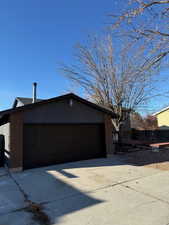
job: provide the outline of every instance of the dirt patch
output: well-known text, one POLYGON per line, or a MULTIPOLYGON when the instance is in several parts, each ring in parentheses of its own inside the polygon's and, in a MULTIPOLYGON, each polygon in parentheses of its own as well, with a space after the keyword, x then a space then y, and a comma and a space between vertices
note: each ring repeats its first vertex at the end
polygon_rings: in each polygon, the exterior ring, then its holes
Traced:
POLYGON ((154 152, 150 150, 144 150, 136 152, 126 153, 124 157, 124 161, 128 164, 129 164, 137 166, 143 166, 157 169, 164 170, 169 170, 169 149, 162 149, 158 152, 154 152), (126 159, 125 157, 126 155, 126 159))
POLYGON ((32 219, 37 222, 41 225, 50 225, 51 223, 50 219, 47 214, 43 211, 43 206, 40 204, 33 202, 30 200, 29 200, 28 196, 25 192, 24 190, 14 177, 12 175, 8 168, 7 169, 8 174, 13 181, 16 185, 18 188, 18 189, 23 196, 24 200, 27 205, 28 206, 23 209, 21 209, 32 214, 32 219))
POLYGON ((147 165, 146 167, 154 168, 162 170, 167 171, 169 170, 169 162, 160 162, 162 163, 158 163, 147 165))
POLYGON ((51 222, 48 216, 43 210, 43 206, 39 204, 35 203, 31 201, 27 201, 28 205, 25 209, 25 211, 30 212, 28 213, 32 213, 33 216, 32 217, 33 220, 38 222, 41 225, 50 225, 51 223, 51 222))

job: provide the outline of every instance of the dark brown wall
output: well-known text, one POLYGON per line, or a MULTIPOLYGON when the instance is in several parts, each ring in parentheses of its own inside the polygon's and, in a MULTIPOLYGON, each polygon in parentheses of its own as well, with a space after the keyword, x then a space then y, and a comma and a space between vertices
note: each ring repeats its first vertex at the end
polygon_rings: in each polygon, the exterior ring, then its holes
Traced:
POLYGON ((71 107, 68 99, 55 103, 51 103, 39 106, 30 110, 25 111, 24 116, 24 122, 27 123, 67 123, 104 123, 104 113, 101 112, 86 105, 75 100, 73 100, 73 104, 71 107))
MULTIPOLYGON (((114 147, 112 139, 112 128, 111 117, 102 112, 96 110, 77 101, 73 100, 73 104, 71 107, 68 100, 61 101, 56 103, 51 103, 43 105, 21 112, 12 113, 10 117, 10 152, 11 156, 10 165, 11 168, 22 169, 23 165, 23 125, 28 123, 35 124, 76 124, 101 124, 99 123, 105 124, 105 131, 106 151, 108 155, 112 155, 114 151, 114 147)), ((104 134, 103 137, 104 140, 104 134)))
POLYGON ((12 168, 22 168, 23 164, 23 114, 22 112, 18 112, 10 115, 10 165, 8 165, 12 168))

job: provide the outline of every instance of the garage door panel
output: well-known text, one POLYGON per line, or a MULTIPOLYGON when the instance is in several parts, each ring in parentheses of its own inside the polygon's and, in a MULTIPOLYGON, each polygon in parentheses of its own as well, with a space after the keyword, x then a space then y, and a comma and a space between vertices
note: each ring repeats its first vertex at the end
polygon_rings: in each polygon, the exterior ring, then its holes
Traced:
POLYGON ((82 160, 94 158, 101 157, 105 156, 105 149, 104 126, 101 124, 94 124, 86 125, 88 124, 74 125, 69 125, 35 124, 28 124, 24 126, 24 152, 23 156, 24 168, 30 168, 50 165, 60 163, 82 160))

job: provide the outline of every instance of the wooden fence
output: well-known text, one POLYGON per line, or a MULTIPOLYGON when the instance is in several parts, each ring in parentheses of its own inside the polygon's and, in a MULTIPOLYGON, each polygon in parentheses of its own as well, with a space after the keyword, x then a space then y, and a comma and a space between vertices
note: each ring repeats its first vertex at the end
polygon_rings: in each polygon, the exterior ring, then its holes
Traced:
POLYGON ((169 130, 143 130, 143 131, 132 129, 131 135, 131 139, 141 141, 152 142, 156 143, 154 142, 169 142, 169 130))

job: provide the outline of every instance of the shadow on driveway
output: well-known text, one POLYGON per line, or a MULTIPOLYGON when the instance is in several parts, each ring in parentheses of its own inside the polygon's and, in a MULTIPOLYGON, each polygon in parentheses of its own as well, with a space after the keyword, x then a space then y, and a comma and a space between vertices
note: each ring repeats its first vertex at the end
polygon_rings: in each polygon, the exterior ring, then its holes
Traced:
MULTIPOLYGON (((69 181, 73 179, 78 179, 78 176, 68 172, 67 169, 78 169, 85 168, 89 169, 92 167, 99 167, 117 165, 114 161, 106 159, 99 159, 94 160, 82 161, 73 163, 69 163, 47 167, 35 169, 28 170, 21 173, 15 174, 12 175, 17 181, 28 197, 31 201, 41 205, 44 207, 44 212, 52 218, 52 224, 57 224, 63 216, 95 205, 105 202, 101 199, 97 199, 92 197, 88 191, 84 191, 83 188, 78 188, 69 181)), ((86 185, 90 185, 87 180, 86 181, 86 185)), ((17 224, 20 225, 19 220, 17 224)), ((90 176, 90 170, 89 173, 90 176)))
MULTIPOLYGON (((29 200, 43 206, 45 214, 49 215, 52 220, 52 224, 59 224, 60 221, 64 220, 66 215, 94 206, 98 204, 102 204, 106 200, 94 198, 91 191, 109 184, 109 185, 113 183, 113 179, 107 182, 106 178, 102 177, 102 172, 106 172, 112 173, 112 167, 122 165, 134 165, 141 166, 156 161, 168 161, 169 152, 160 154, 165 156, 159 157, 159 153, 150 152, 148 151, 145 153, 149 160, 143 162, 143 155, 145 151, 141 151, 136 153, 131 153, 120 155, 116 155, 112 158, 108 159, 104 158, 63 164, 28 170, 21 173, 12 174, 27 195, 29 200), (96 167, 100 169, 96 175, 96 180, 93 181, 96 167), (110 167, 110 172, 109 170, 103 171, 105 167, 110 167)), ((16 187, 11 186, 11 190, 8 186, 8 183, 4 183, 4 185, 0 185, 0 195, 5 196, 8 200, 10 195, 11 207, 8 203, 8 210, 11 209, 7 213, 0 217, 0 224, 13 225, 25 225, 29 224, 27 220, 23 223, 23 209, 20 211, 22 204, 24 208, 24 199, 19 198, 20 203, 17 208, 13 208, 13 205, 17 205, 16 198, 13 198, 18 191, 16 187), (15 221, 13 219, 14 213, 10 213, 15 210, 15 221), (19 210, 17 213, 16 210, 19 210)), ((113 174, 119 176, 123 171, 123 166, 120 173, 115 170, 118 174, 113 174)), ((5 205, 5 198, 4 203, 5 205)))

